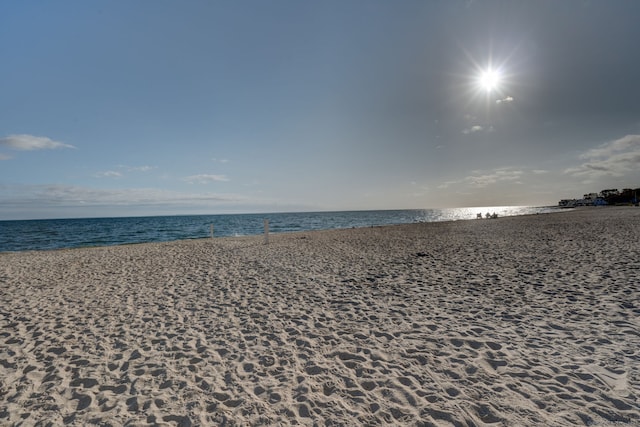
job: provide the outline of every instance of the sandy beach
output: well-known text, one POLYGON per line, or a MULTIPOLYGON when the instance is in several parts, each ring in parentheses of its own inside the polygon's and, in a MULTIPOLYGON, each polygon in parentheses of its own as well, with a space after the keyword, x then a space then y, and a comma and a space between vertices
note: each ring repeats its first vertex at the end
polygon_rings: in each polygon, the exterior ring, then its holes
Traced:
POLYGON ((262 236, 212 239, 82 249, 0 254, 0 426, 71 425, 130 426, 272 425, 569 426, 640 425, 640 207, 607 207, 531 216, 274 235, 265 246, 262 236))

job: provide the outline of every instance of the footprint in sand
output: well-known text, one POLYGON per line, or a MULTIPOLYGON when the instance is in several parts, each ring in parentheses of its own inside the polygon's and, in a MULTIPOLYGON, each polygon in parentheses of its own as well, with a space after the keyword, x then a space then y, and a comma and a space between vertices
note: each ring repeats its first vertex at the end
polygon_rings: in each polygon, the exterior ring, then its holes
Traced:
POLYGON ((626 396, 630 393, 627 378, 627 372, 620 370, 613 370, 593 364, 583 367, 586 371, 593 375, 609 388, 622 396, 626 396))

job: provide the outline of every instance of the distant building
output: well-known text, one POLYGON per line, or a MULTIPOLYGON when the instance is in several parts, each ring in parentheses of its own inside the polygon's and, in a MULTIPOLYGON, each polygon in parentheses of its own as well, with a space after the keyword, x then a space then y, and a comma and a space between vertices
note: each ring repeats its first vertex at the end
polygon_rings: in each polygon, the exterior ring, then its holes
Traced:
POLYGON ((605 199, 612 196, 617 196, 620 194, 618 190, 616 189, 607 189, 601 191, 600 196, 601 197, 605 199))
POLYGON ((584 194, 583 199, 586 207, 587 206, 600 206, 607 205, 605 198, 600 195, 596 193, 595 193, 584 194))
POLYGON ((625 188, 621 191, 614 189, 607 189, 603 190, 599 193, 592 193, 584 194, 582 199, 563 199, 558 202, 558 206, 562 208, 571 208, 581 206, 593 206, 616 205, 640 205, 640 201, 638 197, 640 193, 640 188, 625 188))
POLYGON ((617 189, 608 189, 602 190, 599 194, 593 193, 584 194, 582 199, 563 199, 558 202, 558 206, 562 208, 570 208, 580 206, 592 206, 615 205, 628 205, 630 204, 638 206, 639 204, 638 194, 640 193, 640 188, 630 189, 632 188, 626 188, 621 191, 617 189))
POLYGON ((586 194, 582 199, 563 199, 559 201, 558 206, 561 208, 572 208, 582 206, 603 206, 608 204, 605 199, 599 196, 595 192, 590 194, 586 194))
POLYGON ((573 208, 577 206, 577 200, 575 199, 563 199, 559 201, 558 206, 561 208, 573 208))

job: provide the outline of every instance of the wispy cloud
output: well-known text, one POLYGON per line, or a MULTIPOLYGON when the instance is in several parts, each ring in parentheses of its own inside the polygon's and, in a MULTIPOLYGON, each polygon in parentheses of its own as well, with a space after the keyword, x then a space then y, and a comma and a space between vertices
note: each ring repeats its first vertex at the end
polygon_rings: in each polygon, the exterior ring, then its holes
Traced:
POLYGON ((640 171, 640 135, 627 135, 619 139, 605 143, 597 147, 588 150, 578 157, 586 162, 576 167, 566 169, 565 173, 578 177, 591 178, 595 178, 606 176, 620 177, 627 174, 640 171))
POLYGON ((99 178, 120 178, 125 176, 125 173, 138 172, 148 172, 157 168, 154 166, 138 166, 116 165, 117 170, 113 170, 103 171, 94 174, 94 177, 99 178))
POLYGON ((191 184, 206 184, 214 182, 224 182, 229 181, 228 177, 224 175, 212 174, 199 174, 197 175, 188 176, 182 179, 191 184))
POLYGON ((524 174, 524 171, 510 167, 505 167, 492 170, 478 170, 472 171, 472 174, 458 180, 446 181, 437 188, 445 189, 455 185, 463 185, 467 187, 482 188, 501 182, 509 182, 518 183, 524 174))
POLYGON ((466 135, 468 135, 482 132, 483 133, 487 133, 494 132, 494 127, 489 123, 482 123, 475 115, 466 113, 462 117, 464 123, 463 125, 464 127, 461 132, 466 135))
POLYGON ((11 156, 5 155, 1 153, 0 154, 0 161, 4 160, 8 160, 11 159, 11 156))
POLYGON ((309 210, 309 206, 301 205, 267 197, 249 196, 233 193, 221 193, 206 191, 176 191, 152 188, 108 189, 69 185, 46 185, 4 184, 0 183, 0 219, 52 218, 110 215, 120 216, 126 215, 205 214, 217 212, 264 212, 275 209, 300 210, 309 210))
POLYGON ((640 151, 640 135, 627 135, 619 139, 605 143, 595 148, 589 150, 582 154, 579 158, 588 159, 594 159, 612 156, 615 153, 623 151, 640 151))
POLYGON ((474 125, 470 127, 463 129, 462 132, 464 134, 469 134, 479 132, 484 130, 484 127, 479 125, 474 125))
POLYGON ((146 166, 148 165, 140 166, 129 166, 121 165, 120 167, 130 172, 148 172, 157 168, 154 166, 146 166))
POLYGON ((212 158, 213 161, 217 163, 223 163, 221 164, 228 163, 231 161, 228 159, 224 158, 218 159, 220 158, 212 158))
POLYGON ((496 104, 509 103, 513 102, 514 100, 514 98, 510 96, 507 96, 504 98, 496 100, 496 104))
POLYGON ((238 202, 246 199, 237 195, 223 195, 211 193, 187 193, 155 189, 98 189, 78 186, 58 185, 17 185, 0 187, 0 199, 4 205, 27 205, 31 204, 44 207, 49 206, 114 206, 179 205, 208 205, 218 202, 238 202))
POLYGON ((45 150, 67 148, 75 148, 74 146, 53 140, 47 137, 41 137, 25 134, 19 134, 17 135, 10 135, 6 137, 0 138, 0 145, 11 149, 23 151, 45 150))
POLYGON ((486 187, 489 185, 502 181, 516 181, 520 180, 523 174, 523 171, 510 168, 503 168, 488 172, 484 171, 474 171, 475 175, 466 176, 466 181, 473 186, 480 187, 486 187))
POLYGON ((122 173, 121 173, 117 171, 106 171, 104 172, 100 172, 96 174, 95 173, 95 177, 102 178, 118 178, 122 177, 122 173))

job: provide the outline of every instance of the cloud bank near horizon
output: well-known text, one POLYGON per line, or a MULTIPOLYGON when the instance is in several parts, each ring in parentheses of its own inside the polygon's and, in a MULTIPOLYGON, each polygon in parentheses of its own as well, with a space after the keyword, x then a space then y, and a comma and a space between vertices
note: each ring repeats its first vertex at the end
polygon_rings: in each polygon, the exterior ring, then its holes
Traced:
POLYGON ((589 182, 595 179, 608 176, 615 177, 622 177, 631 174, 639 175, 640 169, 640 135, 627 135, 616 140, 610 141, 588 150, 580 155, 579 158, 585 161, 580 165, 565 170, 565 173, 577 177, 584 178, 589 182))

